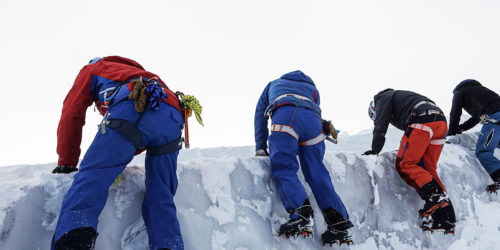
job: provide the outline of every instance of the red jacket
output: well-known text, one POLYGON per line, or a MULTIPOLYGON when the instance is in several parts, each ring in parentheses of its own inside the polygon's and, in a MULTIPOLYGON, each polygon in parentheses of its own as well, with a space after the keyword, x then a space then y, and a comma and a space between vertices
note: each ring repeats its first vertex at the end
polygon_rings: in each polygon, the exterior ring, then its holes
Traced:
MULTIPOLYGON (((138 63, 133 60, 118 56, 108 56, 92 64, 86 65, 79 73, 71 89, 64 100, 62 113, 57 132, 58 141, 57 148, 57 152, 59 156, 58 166, 77 166, 81 151, 80 147, 82 134, 82 128, 85 123, 85 116, 87 108, 94 102, 96 107, 103 116, 107 110, 100 95, 103 89, 124 84, 130 79, 136 78, 141 76, 150 79, 154 77, 158 78, 160 83, 165 87, 165 91, 169 98, 163 100, 167 103, 181 111, 180 105, 177 98, 173 92, 169 90, 164 82, 156 75, 147 71, 138 63)), ((128 83, 127 87, 131 90, 132 86, 128 83)))

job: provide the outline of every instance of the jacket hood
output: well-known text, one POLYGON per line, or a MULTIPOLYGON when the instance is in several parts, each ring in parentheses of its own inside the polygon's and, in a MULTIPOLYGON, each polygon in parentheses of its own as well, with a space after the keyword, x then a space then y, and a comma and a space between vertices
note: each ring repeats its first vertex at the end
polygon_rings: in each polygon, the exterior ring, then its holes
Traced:
POLYGON ((313 85, 315 85, 313 81, 309 76, 305 75, 302 71, 298 70, 295 71, 291 72, 290 72, 281 76, 281 79, 283 79, 295 81, 300 81, 309 83, 313 85))
POLYGON ((454 93, 460 89, 460 88, 468 86, 482 86, 477 80, 471 79, 468 79, 464 80, 457 85, 453 91, 453 93, 454 93))
POLYGON ((134 60, 119 56, 106 56, 108 57, 104 57, 102 60, 106 61, 119 63, 124 64, 138 68, 142 70, 145 70, 140 64, 135 61, 134 60))
POLYGON ((384 93, 385 93, 389 91, 393 91, 395 89, 389 88, 386 89, 381 91, 377 94, 374 96, 374 100, 378 98, 378 97, 384 93))

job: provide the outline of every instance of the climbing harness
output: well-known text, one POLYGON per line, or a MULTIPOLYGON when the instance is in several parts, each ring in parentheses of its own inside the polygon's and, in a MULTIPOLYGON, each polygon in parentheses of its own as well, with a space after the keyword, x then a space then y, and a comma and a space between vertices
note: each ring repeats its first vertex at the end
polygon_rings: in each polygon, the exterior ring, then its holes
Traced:
POLYGON ((491 123, 496 125, 500 125, 500 121, 497 120, 492 118, 487 114, 484 114, 480 116, 480 123, 485 124, 491 123))
POLYGON ((449 144, 449 142, 445 139, 432 139, 433 135, 433 130, 428 126, 421 124, 420 124, 414 123, 416 124, 411 124, 409 127, 416 129, 423 130, 429 133, 430 139, 431 137, 430 144, 434 145, 438 145, 449 144))
MULTIPOLYGON (((271 131, 280 132, 286 133, 292 136, 293 136, 298 142, 300 137, 296 131, 290 126, 278 124, 273 124, 271 127, 271 131)), ((303 142, 299 142, 300 147, 301 146, 309 146, 317 144, 321 142, 327 138, 328 137, 324 133, 320 133, 319 135, 309 140, 303 142)))
POLYGON ((274 99, 273 102, 266 107, 264 114, 265 117, 271 117, 274 109, 276 106, 277 101, 283 98, 288 97, 293 97, 298 99, 302 101, 306 101, 313 102, 312 100, 306 97, 300 95, 294 94, 283 94, 274 99))

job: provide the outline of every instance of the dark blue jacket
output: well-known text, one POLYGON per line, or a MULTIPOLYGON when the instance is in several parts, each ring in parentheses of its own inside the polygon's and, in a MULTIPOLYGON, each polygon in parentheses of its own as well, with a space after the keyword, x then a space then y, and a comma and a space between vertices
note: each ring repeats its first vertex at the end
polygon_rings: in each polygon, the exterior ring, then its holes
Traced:
POLYGON ((450 121, 448 135, 454 135, 461 132, 470 129, 479 123, 481 115, 485 114, 489 115, 500 111, 500 96, 493 91, 481 85, 477 80, 467 79, 458 84, 452 93, 454 93, 450 115, 450 121), (463 108, 471 115, 471 118, 459 125, 463 108))
POLYGON ((286 74, 268 84, 261 95, 257 104, 254 121, 256 149, 263 149, 267 148, 267 139, 269 134, 268 127, 268 117, 266 113, 267 108, 269 107, 271 112, 284 105, 292 105, 309 109, 316 111, 321 117, 321 110, 319 106, 320 102, 320 97, 318 92, 312 79, 299 70, 297 70, 286 74), (292 96, 288 96, 277 99, 279 97, 288 94, 292 94, 304 97, 307 99, 302 99, 292 96))

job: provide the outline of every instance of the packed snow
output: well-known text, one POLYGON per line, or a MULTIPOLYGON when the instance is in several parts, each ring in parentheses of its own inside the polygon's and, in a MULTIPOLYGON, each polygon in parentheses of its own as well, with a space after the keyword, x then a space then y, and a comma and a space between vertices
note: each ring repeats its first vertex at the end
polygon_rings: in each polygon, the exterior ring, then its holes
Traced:
MULTIPOLYGON (((270 162, 268 158, 255 158, 253 146, 182 150, 179 156, 178 170, 179 186, 175 198, 180 223, 186 249, 406 249, 498 249, 500 245, 500 218, 496 212, 500 207, 500 196, 486 192, 484 187, 492 181, 473 154, 478 132, 472 132, 450 137, 451 144, 445 145, 439 162, 438 171, 454 205, 458 221, 455 236, 438 233, 422 232, 418 227, 418 210, 423 203, 414 190, 403 182, 395 170, 394 165, 398 145, 402 132, 390 128, 384 153, 377 156, 362 156, 361 153, 370 148, 371 133, 366 131, 356 135, 341 134, 338 145, 328 144, 324 161, 337 191, 343 200, 355 226, 351 231, 354 245, 332 246, 321 246, 319 235, 326 229, 322 215, 309 188, 305 185, 315 212, 313 237, 289 239, 276 236, 279 225, 287 220, 287 215, 279 199, 277 191, 270 174, 270 162)), ((50 173, 56 163, 30 166, 24 165, 0 167, 0 244, 0 249, 12 250, 48 249, 54 230, 63 197, 71 185, 74 174, 56 175, 50 173)), ((145 191, 143 155, 138 155, 123 172, 124 179, 116 186, 110 187, 108 201, 100 217, 99 234, 96 245, 97 250, 121 249, 128 250, 148 250, 147 236, 141 214, 141 203, 145 191)), ((299 176, 304 184, 303 177, 299 170, 299 176)))

